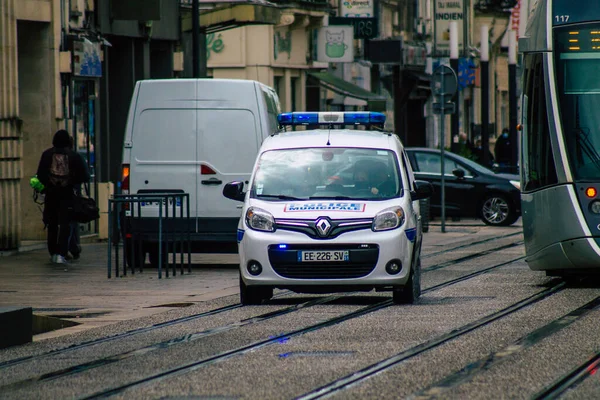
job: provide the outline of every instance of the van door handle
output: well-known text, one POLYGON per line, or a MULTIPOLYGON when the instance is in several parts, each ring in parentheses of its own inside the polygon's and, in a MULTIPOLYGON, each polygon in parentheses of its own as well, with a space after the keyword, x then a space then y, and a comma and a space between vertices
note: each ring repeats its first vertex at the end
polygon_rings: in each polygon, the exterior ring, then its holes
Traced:
POLYGON ((212 178, 208 180, 203 180, 200 182, 204 185, 218 185, 222 184, 222 181, 216 178, 212 178))

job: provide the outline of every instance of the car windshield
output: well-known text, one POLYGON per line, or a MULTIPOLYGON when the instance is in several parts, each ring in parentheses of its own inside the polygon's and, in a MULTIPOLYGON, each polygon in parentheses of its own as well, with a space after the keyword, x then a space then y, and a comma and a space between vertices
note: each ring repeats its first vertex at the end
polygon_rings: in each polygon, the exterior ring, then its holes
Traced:
POLYGON ((367 199, 372 200, 383 200, 401 196, 402 192, 401 178, 398 174, 398 164, 395 154, 388 150, 357 148, 307 148, 274 150, 265 152, 260 157, 251 188, 251 197, 274 201, 322 199, 343 200, 367 199))

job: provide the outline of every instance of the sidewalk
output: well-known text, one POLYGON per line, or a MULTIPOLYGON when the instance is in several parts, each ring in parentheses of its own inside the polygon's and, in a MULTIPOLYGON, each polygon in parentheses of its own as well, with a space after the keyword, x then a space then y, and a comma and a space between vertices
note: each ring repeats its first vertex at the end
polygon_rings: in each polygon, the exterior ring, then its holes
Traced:
MULTIPOLYGON (((0 256, 0 306, 22 306, 33 307, 34 314, 53 316, 78 322, 80 325, 34 336, 35 341, 154 314, 170 309, 226 296, 238 294, 238 258, 236 254, 192 254, 192 272, 168 278, 158 279, 157 271, 148 267, 142 272, 114 279, 114 264, 112 280, 107 278, 107 242, 84 243, 81 259, 65 266, 50 263, 49 256, 44 246, 31 246, 32 250, 7 256, 0 256)), ((446 223, 446 233, 441 233, 441 227, 437 219, 430 224, 428 233, 424 235, 423 253, 439 250, 445 246, 474 239, 486 235, 503 234, 521 231, 520 221, 508 228, 491 228, 476 220, 465 220, 446 223)))

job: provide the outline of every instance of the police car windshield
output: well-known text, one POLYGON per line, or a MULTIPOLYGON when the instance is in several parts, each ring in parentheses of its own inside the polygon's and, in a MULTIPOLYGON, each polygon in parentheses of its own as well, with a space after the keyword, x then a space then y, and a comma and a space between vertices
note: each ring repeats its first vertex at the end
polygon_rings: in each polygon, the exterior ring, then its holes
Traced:
POLYGON ((280 201, 292 198, 300 200, 320 199, 383 200, 401 196, 402 192, 401 178, 398 174, 398 165, 396 155, 390 150, 355 148, 328 148, 283 149, 267 151, 261 155, 251 189, 251 197, 271 201, 280 201))

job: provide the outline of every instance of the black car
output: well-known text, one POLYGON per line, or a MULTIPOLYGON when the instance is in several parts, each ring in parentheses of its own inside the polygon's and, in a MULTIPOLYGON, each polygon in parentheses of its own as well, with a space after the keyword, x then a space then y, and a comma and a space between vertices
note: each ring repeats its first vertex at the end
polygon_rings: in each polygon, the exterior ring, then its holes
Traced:
MULTIPOLYGON (((506 226, 513 224, 521 215, 520 179, 518 175, 496 173, 466 158, 450 152, 445 152, 445 208, 447 216, 478 217, 487 225, 506 226)), ((441 215, 441 153, 439 149, 425 148, 406 148, 416 179, 430 182, 434 187, 434 193, 430 200, 432 215, 441 215)))

